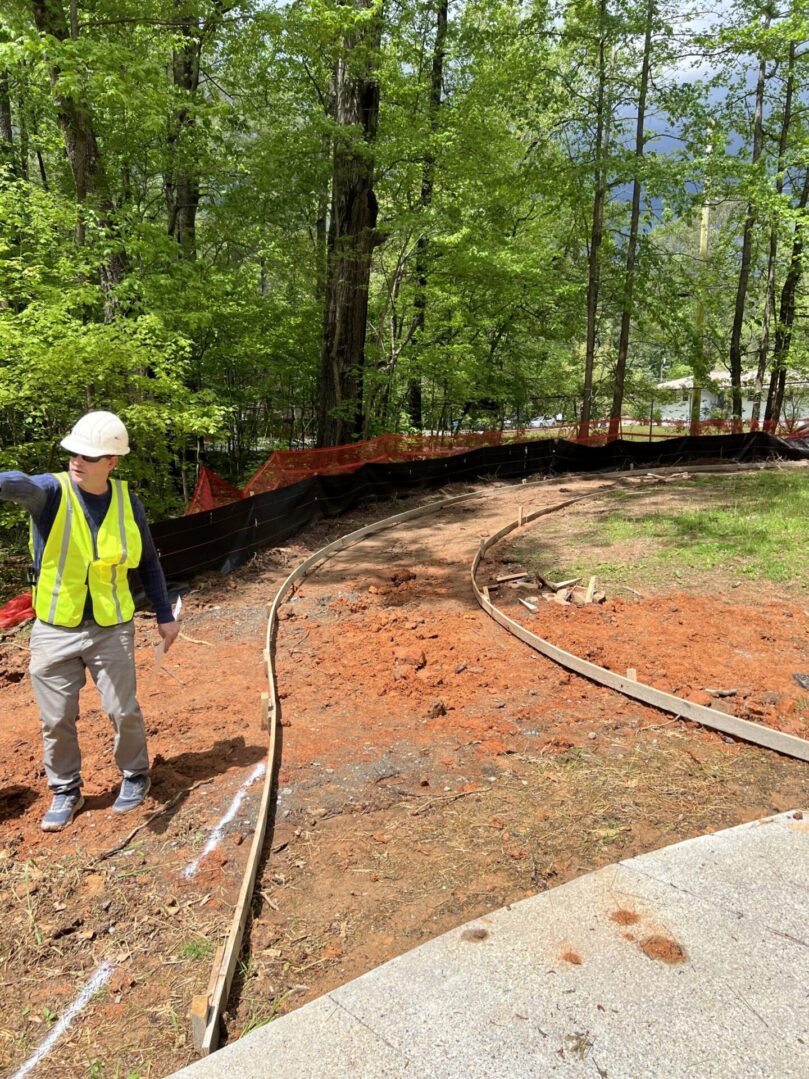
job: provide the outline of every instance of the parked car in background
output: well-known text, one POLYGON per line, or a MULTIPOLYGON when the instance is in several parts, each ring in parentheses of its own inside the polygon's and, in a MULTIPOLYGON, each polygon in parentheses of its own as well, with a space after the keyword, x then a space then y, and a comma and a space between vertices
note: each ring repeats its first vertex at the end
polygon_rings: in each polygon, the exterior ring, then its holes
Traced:
POLYGON ((554 416, 541 416, 531 419, 526 426, 529 429, 537 429, 553 427, 557 426, 562 423, 563 417, 561 413, 554 416))

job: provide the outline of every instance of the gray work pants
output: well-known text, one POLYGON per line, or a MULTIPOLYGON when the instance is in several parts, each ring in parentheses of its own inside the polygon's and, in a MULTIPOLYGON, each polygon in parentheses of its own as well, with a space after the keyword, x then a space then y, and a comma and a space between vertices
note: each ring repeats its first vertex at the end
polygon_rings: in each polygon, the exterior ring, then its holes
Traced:
POLYGON ((136 675, 134 657, 134 622, 102 628, 91 619, 74 628, 57 627, 36 619, 30 641, 31 657, 29 670, 41 716, 44 746, 44 761, 49 787, 57 793, 81 786, 81 759, 76 724, 79 711, 79 694, 89 670, 99 692, 102 706, 113 721, 115 728, 114 756, 117 766, 126 777, 147 773, 149 766, 144 723, 136 697, 136 675))

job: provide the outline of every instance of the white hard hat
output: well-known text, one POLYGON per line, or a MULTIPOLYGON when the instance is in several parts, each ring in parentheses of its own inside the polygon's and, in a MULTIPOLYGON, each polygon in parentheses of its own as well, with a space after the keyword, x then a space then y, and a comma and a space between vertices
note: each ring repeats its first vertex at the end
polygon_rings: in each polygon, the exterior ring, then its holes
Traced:
POLYGON ((105 411, 94 411, 86 414, 79 419, 68 436, 62 440, 61 446, 72 453, 90 456, 99 456, 110 455, 121 456, 130 453, 127 429, 122 422, 115 414, 105 411))

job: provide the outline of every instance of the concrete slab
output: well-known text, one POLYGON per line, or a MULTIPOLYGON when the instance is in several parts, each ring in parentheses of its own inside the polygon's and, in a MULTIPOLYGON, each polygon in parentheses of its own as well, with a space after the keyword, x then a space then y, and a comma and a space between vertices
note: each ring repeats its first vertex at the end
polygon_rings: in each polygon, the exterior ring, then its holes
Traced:
POLYGON ((221 1079, 257 1079, 267 1077, 297 1077, 311 1074, 361 1076, 371 1079, 386 1079, 405 1074, 408 1062, 401 1052, 350 1014, 327 994, 283 1018, 286 1031, 282 1054, 275 1046, 265 1047, 262 1038, 254 1037, 270 1027, 260 1028, 234 1044, 177 1073, 177 1076, 196 1075, 221 1079), (334 1071, 330 1066, 330 1060, 335 1062, 334 1071))
POLYGON ((806 872, 805 851, 809 837, 809 820, 793 820, 788 814, 698 838, 634 859, 633 864, 638 871, 723 907, 740 913, 766 919, 768 910, 778 911, 778 930, 806 938, 806 910, 809 903, 809 877, 806 872), (787 892, 803 897, 803 901, 783 911, 778 905, 778 899, 787 892))
POLYGON ((804 1077, 809 1074, 809 947, 804 927, 809 871, 809 829, 790 813, 700 838, 607 868, 489 915, 425 944, 176 1074, 183 1079, 280 1074, 286 1079, 395 1076, 443 1077, 523 1077, 565 1075, 624 1077, 804 1077))

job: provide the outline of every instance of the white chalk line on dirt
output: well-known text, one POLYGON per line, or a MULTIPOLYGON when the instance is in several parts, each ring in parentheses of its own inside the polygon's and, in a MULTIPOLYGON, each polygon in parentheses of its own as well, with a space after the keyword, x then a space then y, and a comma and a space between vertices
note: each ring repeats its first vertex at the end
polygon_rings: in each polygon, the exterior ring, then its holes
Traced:
MULTIPOLYGON (((35 1052, 14 1074, 10 1079, 24 1079, 42 1060, 69 1028, 76 1017, 86 1006, 92 998, 108 981, 114 969, 112 964, 106 961, 99 966, 78 996, 68 1008, 35 1052)), ((233 799, 230 806, 213 830, 201 853, 184 868, 183 877, 190 878, 196 873, 201 862, 221 841, 225 827, 233 820, 238 812, 248 788, 266 773, 266 763, 260 763, 253 770, 240 787, 233 799)))
POLYGON ((202 861, 221 841, 225 827, 233 820, 238 812, 247 790, 250 786, 266 773, 266 763, 260 763, 254 769, 238 790, 228 810, 216 825, 199 855, 186 865, 182 872, 183 877, 189 879, 195 875, 202 861))
POLYGON ((50 1051, 56 1043, 68 1029, 76 1017, 90 1001, 95 994, 105 985, 112 973, 114 968, 111 963, 104 961, 96 970, 83 989, 68 1008, 33 1055, 15 1072, 11 1079, 23 1079, 50 1051))

